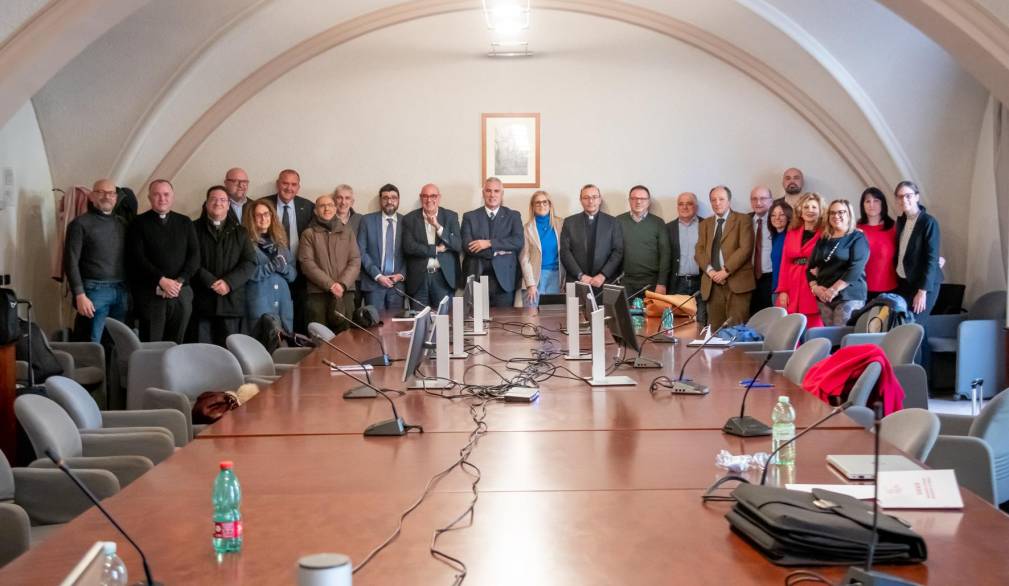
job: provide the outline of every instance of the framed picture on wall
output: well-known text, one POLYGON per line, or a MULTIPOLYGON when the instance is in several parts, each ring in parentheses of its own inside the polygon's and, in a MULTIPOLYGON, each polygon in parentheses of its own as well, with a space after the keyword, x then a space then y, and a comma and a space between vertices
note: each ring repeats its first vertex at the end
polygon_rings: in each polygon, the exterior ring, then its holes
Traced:
POLYGON ((482 178, 493 176, 500 178, 506 188, 540 188, 540 113, 483 113, 482 118, 482 178))

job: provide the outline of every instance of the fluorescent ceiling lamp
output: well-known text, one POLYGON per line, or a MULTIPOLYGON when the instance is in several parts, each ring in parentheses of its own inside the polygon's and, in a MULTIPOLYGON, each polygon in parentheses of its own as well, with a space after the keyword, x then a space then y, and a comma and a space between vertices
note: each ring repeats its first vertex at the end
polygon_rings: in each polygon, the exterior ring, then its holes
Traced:
POLYGON ((484 14, 488 29, 500 34, 513 34, 528 29, 530 18, 530 0, 482 0, 484 14))

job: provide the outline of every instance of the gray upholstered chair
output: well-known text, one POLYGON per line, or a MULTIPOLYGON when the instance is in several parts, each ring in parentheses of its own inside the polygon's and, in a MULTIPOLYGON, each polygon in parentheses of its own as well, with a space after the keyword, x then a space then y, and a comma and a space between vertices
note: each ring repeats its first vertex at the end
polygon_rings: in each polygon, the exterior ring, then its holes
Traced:
POLYGON ((804 340, 808 341, 812 339, 821 338, 827 339, 831 344, 832 348, 839 347, 844 337, 849 334, 854 333, 867 333, 871 317, 870 313, 866 312, 859 317, 854 326, 824 326, 809 328, 805 333, 804 340))
POLYGON ((987 403, 978 416, 939 414, 941 425, 940 434, 926 463, 931 467, 939 469, 950 468, 955 470, 959 483, 996 505, 1009 501, 1009 392, 1003 390, 987 403))
MULTIPOLYGON (((43 339, 45 343, 53 353, 63 370, 63 375, 73 379, 89 390, 100 405, 108 405, 106 377, 105 349, 100 344, 91 342, 59 342, 51 341, 42 333, 43 339)), ((27 363, 23 361, 18 361, 17 370, 18 380, 27 380, 27 363)), ((35 384, 41 384, 45 381, 35 380, 35 384)))
POLYGON ((308 328, 309 335, 313 338, 318 337, 329 341, 337 335, 329 328, 323 324, 316 322, 312 322, 308 324, 308 328))
POLYGON ((913 363, 924 336, 924 330, 921 325, 914 323, 897 326, 884 334, 876 333, 854 333, 846 335, 841 342, 842 347, 861 344, 875 344, 881 347, 892 365, 913 363))
POLYGON ((882 371, 882 365, 878 362, 871 362, 865 368, 856 380, 848 394, 849 399, 852 405, 861 406, 867 406, 868 400, 877 383, 882 371))
POLYGON ((894 373, 905 393, 903 405, 905 409, 912 408, 928 409, 928 385, 926 372, 921 365, 913 364, 898 364, 892 366, 894 373))
POLYGON ((770 326, 762 342, 749 342, 737 343, 736 346, 742 349, 755 358, 762 359, 770 351, 776 352, 774 357, 767 365, 776 370, 782 370, 795 350, 796 346, 801 338, 806 326, 806 315, 796 313, 777 318, 770 326))
POLYGON ((787 311, 781 307, 774 306, 765 308, 760 310, 750 317, 746 324, 750 328, 766 337, 771 325, 776 321, 786 315, 787 311))
MULTIPOLYGON (((38 541, 38 535, 44 532, 39 526, 49 526, 68 522, 91 506, 90 502, 64 473, 58 470, 35 468, 11 468, 4 454, 0 451, 0 567, 28 549, 30 543, 38 541)), ((119 482, 110 471, 96 470, 79 470, 74 473, 100 500, 119 492, 119 482)))
POLYGON ((48 398, 37 395, 22 395, 15 400, 15 412, 30 441, 38 459, 31 463, 30 467, 52 468, 54 464, 45 456, 45 450, 50 450, 72 468, 98 469, 110 471, 124 487, 154 466, 154 460, 163 460, 175 450, 169 439, 162 433, 135 433, 108 435, 93 434, 81 435, 69 415, 57 404, 48 398))
POLYGON ((152 387, 164 387, 162 362, 166 349, 142 349, 133 352, 129 361, 129 370, 126 403, 128 410, 136 410, 144 408, 146 389, 152 387))
POLYGON ((880 429, 880 438, 918 460, 923 461, 928 457, 939 434, 940 426, 940 421, 937 415, 925 409, 913 408, 906 408, 890 414, 881 420, 880 429))
POLYGON ((204 426, 194 426, 192 422, 192 404, 205 391, 226 391, 238 389, 245 381, 240 363, 227 349, 211 344, 196 343, 176 346, 165 351, 161 359, 161 380, 164 388, 148 387, 144 392, 144 406, 149 409, 176 409, 184 414, 190 438, 195 437, 204 426))
POLYGON ((101 411, 86 390, 75 382, 61 375, 48 378, 45 384, 48 396, 63 408, 71 418, 81 433, 115 433, 154 432, 167 434, 174 446, 181 447, 188 442, 188 430, 184 416, 174 409, 122 411, 101 411))
POLYGON ((801 386, 803 378, 810 367, 829 356, 831 348, 830 341, 823 338, 816 338, 803 343, 788 359, 783 372, 784 376, 795 385, 801 386))
POLYGON ((1007 385, 1004 363, 1006 354, 1004 330, 1006 315, 1006 290, 986 293, 977 299, 966 314, 930 315, 927 322, 929 347, 933 355, 933 364, 937 364, 943 354, 956 354, 956 370, 954 392, 957 397, 969 398, 972 379, 981 378, 988 398, 1007 385))
POLYGON ((244 334, 232 334, 227 337, 226 342, 227 347, 240 363, 243 372, 249 382, 272 382, 296 366, 296 362, 311 352, 311 348, 278 348, 271 357, 265 347, 256 339, 244 334))
POLYGON ((125 324, 112 318, 106 318, 105 327, 113 341, 113 355, 110 360, 113 372, 116 378, 110 385, 109 404, 108 408, 115 410, 128 408, 126 392, 129 387, 129 364, 133 353, 139 350, 164 350, 175 345, 173 341, 142 342, 134 331, 125 324))

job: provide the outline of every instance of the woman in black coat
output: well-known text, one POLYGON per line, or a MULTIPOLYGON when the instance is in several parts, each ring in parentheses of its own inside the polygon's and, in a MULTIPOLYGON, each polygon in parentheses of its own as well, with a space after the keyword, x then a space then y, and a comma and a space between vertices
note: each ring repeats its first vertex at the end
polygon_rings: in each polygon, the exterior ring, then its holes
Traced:
POLYGON ((920 195, 918 186, 910 181, 901 181, 895 188, 896 209, 901 212, 896 222, 897 249, 896 268, 898 279, 897 293, 905 299, 910 310, 917 315, 928 315, 936 303, 939 287, 943 279, 939 263, 940 233, 938 222, 920 204, 920 195))

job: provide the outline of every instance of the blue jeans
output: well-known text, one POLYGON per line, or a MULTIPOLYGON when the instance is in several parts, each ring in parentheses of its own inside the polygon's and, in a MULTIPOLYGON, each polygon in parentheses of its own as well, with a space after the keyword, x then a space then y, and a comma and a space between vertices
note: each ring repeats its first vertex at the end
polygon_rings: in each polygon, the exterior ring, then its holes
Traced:
POLYGON ((561 285, 559 275, 559 270, 553 270, 541 269, 540 279, 537 285, 537 298, 531 303, 525 305, 528 307, 537 308, 539 304, 539 296, 545 294, 561 294, 561 285))
POLYGON ((121 282, 84 280, 84 292, 94 306, 94 316, 90 321, 90 341, 100 343, 104 329, 105 320, 108 316, 121 321, 125 321, 127 306, 127 295, 125 285, 121 282))

